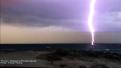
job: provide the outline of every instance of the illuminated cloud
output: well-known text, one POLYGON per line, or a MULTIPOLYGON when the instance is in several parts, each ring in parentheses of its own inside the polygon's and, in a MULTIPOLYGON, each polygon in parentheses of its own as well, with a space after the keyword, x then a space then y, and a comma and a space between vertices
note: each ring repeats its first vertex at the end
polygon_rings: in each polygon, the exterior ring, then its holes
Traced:
POLYGON ((112 12, 108 13, 103 13, 97 14, 97 17, 95 21, 96 22, 95 25, 97 29, 97 31, 110 32, 121 32, 121 12, 112 12))

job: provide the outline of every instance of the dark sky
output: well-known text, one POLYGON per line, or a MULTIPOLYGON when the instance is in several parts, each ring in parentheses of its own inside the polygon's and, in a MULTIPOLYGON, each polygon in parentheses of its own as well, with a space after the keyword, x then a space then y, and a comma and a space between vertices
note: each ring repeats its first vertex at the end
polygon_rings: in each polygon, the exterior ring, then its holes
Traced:
MULTIPOLYGON (((5 24, 15 25, 15 24, 19 25, 35 27, 43 27, 54 26, 58 26, 65 27, 78 30, 81 31, 88 31, 87 20, 89 11, 89 0, 0 0, 1 2, 1 8, 2 8, 1 12, 3 20, 5 24)), ((98 33, 98 31, 116 32, 120 32, 121 30, 121 6, 121 0, 98 0, 96 3, 95 12, 95 16, 94 21, 95 29, 98 33)))

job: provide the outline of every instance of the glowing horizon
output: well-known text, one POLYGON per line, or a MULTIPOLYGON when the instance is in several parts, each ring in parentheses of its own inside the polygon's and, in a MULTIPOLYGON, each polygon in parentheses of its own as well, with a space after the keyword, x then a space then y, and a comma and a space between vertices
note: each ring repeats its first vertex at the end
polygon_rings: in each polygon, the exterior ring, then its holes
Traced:
POLYGON ((88 20, 88 26, 91 33, 91 45, 94 45, 95 39, 95 32, 94 34, 95 30, 93 24, 94 12, 96 11, 94 10, 95 6, 96 0, 91 0, 90 3, 89 13, 88 20))

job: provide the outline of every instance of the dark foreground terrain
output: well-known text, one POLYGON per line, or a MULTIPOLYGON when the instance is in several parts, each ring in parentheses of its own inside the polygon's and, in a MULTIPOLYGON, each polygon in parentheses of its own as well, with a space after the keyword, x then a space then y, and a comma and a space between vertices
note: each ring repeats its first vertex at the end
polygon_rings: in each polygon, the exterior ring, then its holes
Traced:
POLYGON ((71 49, 73 50, 57 49, 49 49, 46 51, 24 51, 8 52, 0 52, 0 60, 2 60, 0 63, 0 67, 31 67, 48 68, 121 68, 121 54, 117 53, 113 53, 109 51, 94 51, 93 49, 87 50, 79 50, 71 49), (30 62, 25 62, 25 60, 32 60, 32 62, 28 61, 30 62), (10 62, 10 60, 14 60, 14 62, 10 62), (24 60, 24 62, 23 62, 19 60, 24 60), (6 61, 6 65, 5 62, 2 62, 5 61, 6 61), (16 61, 17 60, 19 61, 16 61))

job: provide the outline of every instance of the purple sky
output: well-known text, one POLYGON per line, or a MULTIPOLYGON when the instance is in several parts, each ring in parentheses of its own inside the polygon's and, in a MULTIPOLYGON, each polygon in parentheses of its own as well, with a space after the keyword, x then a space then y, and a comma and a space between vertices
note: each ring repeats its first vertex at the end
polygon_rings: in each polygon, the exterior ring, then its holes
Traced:
MULTIPOLYGON (((80 31, 88 31, 87 20, 89 11, 89 0, 0 0, 2 4, 1 5, 2 10, 1 11, 2 16, 3 20, 3 23, 11 25, 15 25, 15 24, 24 26, 29 27, 27 26, 34 27, 42 27, 55 26, 64 27, 80 31)), ((98 32, 103 31, 110 32, 121 32, 121 4, 121 0, 97 0, 96 6, 96 10, 94 23, 96 31, 98 32)))

